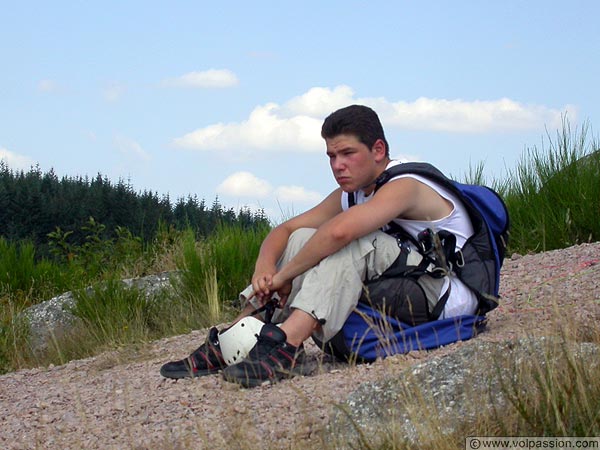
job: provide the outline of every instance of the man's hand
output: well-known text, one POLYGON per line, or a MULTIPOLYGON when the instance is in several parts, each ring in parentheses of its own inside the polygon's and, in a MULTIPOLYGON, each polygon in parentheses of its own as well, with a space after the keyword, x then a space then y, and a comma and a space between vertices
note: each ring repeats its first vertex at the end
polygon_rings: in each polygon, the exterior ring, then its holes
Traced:
POLYGON ((264 269, 256 270, 252 278, 252 283, 254 295, 260 302, 262 304, 271 297, 272 293, 270 286, 272 282, 273 276, 276 272, 276 269, 273 265, 272 269, 264 269))
POLYGON ((324 223, 342 211, 340 201, 341 189, 337 189, 318 205, 310 210, 288 220, 272 229, 263 242, 257 259, 253 276, 251 281, 254 293, 252 297, 256 298, 262 306, 276 292, 283 297, 282 303, 284 305, 291 290, 291 280, 300 273, 294 274, 286 274, 287 281, 280 280, 281 276, 275 277, 278 272, 276 265, 285 250, 292 233, 301 228, 308 228, 317 229, 324 223))
POLYGON ((273 293, 277 293, 279 297, 279 307, 283 307, 285 304, 292 288, 292 284, 291 280, 284 280, 279 273, 275 273, 275 267, 273 272, 269 271, 259 273, 255 273, 252 279, 252 283, 254 292, 253 296, 257 298, 262 306, 272 297, 273 293))
POLYGON ((272 291, 277 292, 279 299, 279 308, 283 308, 286 303, 292 288, 292 280, 285 280, 281 277, 280 273, 276 273, 272 278, 270 287, 272 291))

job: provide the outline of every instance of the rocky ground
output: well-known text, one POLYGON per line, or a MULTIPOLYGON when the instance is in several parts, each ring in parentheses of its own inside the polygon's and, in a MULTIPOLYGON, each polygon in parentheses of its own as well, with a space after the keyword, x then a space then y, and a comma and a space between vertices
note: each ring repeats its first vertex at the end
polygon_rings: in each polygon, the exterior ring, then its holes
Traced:
MULTIPOLYGON (((325 357, 311 344, 307 347, 311 368, 310 375, 285 381, 277 385, 245 390, 224 381, 219 375, 176 381, 164 379, 159 374, 159 368, 165 361, 184 357, 204 340, 206 329, 184 335, 161 340, 138 349, 108 352, 93 358, 71 362, 62 366, 25 370, 0 376, 0 447, 4 449, 30 449, 34 448, 77 449, 298 448, 323 448, 321 431, 326 427, 334 406, 345 400, 361 383, 392 375, 416 363, 471 345, 474 341, 461 342, 430 352, 414 352, 385 359, 372 364, 349 366, 336 363, 325 357)), ((505 261, 501 286, 502 304, 490 313, 487 330, 475 340, 500 341, 515 337, 555 333, 556 316, 571 321, 583 334, 597 332, 600 315, 600 243, 575 246, 562 250, 524 256, 514 255, 505 261)))

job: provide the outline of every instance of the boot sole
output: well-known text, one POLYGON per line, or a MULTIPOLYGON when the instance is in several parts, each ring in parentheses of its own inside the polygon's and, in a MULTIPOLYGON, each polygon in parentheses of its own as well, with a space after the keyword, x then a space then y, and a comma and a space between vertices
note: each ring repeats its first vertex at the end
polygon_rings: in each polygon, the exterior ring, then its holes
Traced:
POLYGON ((160 373, 163 377, 172 379, 195 378, 216 374, 222 370, 202 370, 194 372, 188 370, 174 371, 168 371, 161 368, 160 373))
POLYGON ((262 378, 255 378, 251 377, 246 374, 243 376, 239 376, 228 375, 227 371, 223 371, 223 377, 225 381, 237 384, 245 388, 252 388, 269 384, 276 384, 283 380, 305 375, 303 368, 304 367, 298 366, 292 370, 280 371, 275 371, 275 377, 266 379, 262 378))

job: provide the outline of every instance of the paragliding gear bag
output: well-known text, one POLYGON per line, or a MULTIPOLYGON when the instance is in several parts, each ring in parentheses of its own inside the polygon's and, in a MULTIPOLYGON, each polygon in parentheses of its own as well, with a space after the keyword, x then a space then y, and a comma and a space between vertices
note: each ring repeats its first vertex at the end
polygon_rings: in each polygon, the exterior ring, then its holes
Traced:
MULTIPOLYGON (((426 261, 415 271, 405 272, 401 269, 394 269, 396 261, 389 270, 394 276, 419 275, 419 270, 429 262, 433 262, 433 267, 428 265, 427 270, 433 268, 432 276, 445 275, 452 272, 477 295, 478 303, 477 314, 485 314, 498 306, 500 270, 504 259, 509 231, 509 218, 506 206, 500 196, 493 190, 485 186, 460 183, 448 178, 435 167, 427 163, 402 163, 388 169, 381 174, 376 181, 376 190, 395 177, 405 174, 413 174, 422 176, 439 184, 454 194, 463 204, 468 212, 474 232, 467 240, 460 251, 455 251, 456 238, 447 230, 423 230, 415 241, 398 225, 392 221, 388 226, 387 233, 412 243, 426 261)), ((348 198, 350 207, 355 203, 354 194, 350 193, 348 198)), ((431 320, 437 318, 432 310, 431 320)), ((380 279, 390 278, 389 274, 384 273, 385 277, 380 279)), ((443 305, 437 306, 441 314, 443 305)))

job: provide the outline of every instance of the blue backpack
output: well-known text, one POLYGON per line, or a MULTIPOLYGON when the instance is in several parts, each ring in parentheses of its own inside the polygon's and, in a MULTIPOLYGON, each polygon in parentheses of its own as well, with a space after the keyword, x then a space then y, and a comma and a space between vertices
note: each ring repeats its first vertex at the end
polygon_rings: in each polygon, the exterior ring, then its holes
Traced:
MULTIPOLYGON (((403 163, 386 170, 376 181, 376 190, 395 176, 409 173, 425 177, 448 189, 461 200, 467 209, 475 232, 466 242, 460 251, 450 255, 450 261, 457 276, 477 295, 478 309, 475 314, 432 321, 416 326, 410 326, 384 314, 361 302, 350 315, 339 333, 323 346, 324 350, 342 359, 354 358, 363 361, 372 361, 379 357, 416 350, 427 350, 458 341, 470 339, 485 327, 486 321, 485 314, 498 306, 500 270, 504 259, 509 231, 509 216, 505 203, 495 191, 487 187, 456 182, 428 163, 403 163)), ((352 193, 348 200, 351 207, 354 202, 352 193)))

